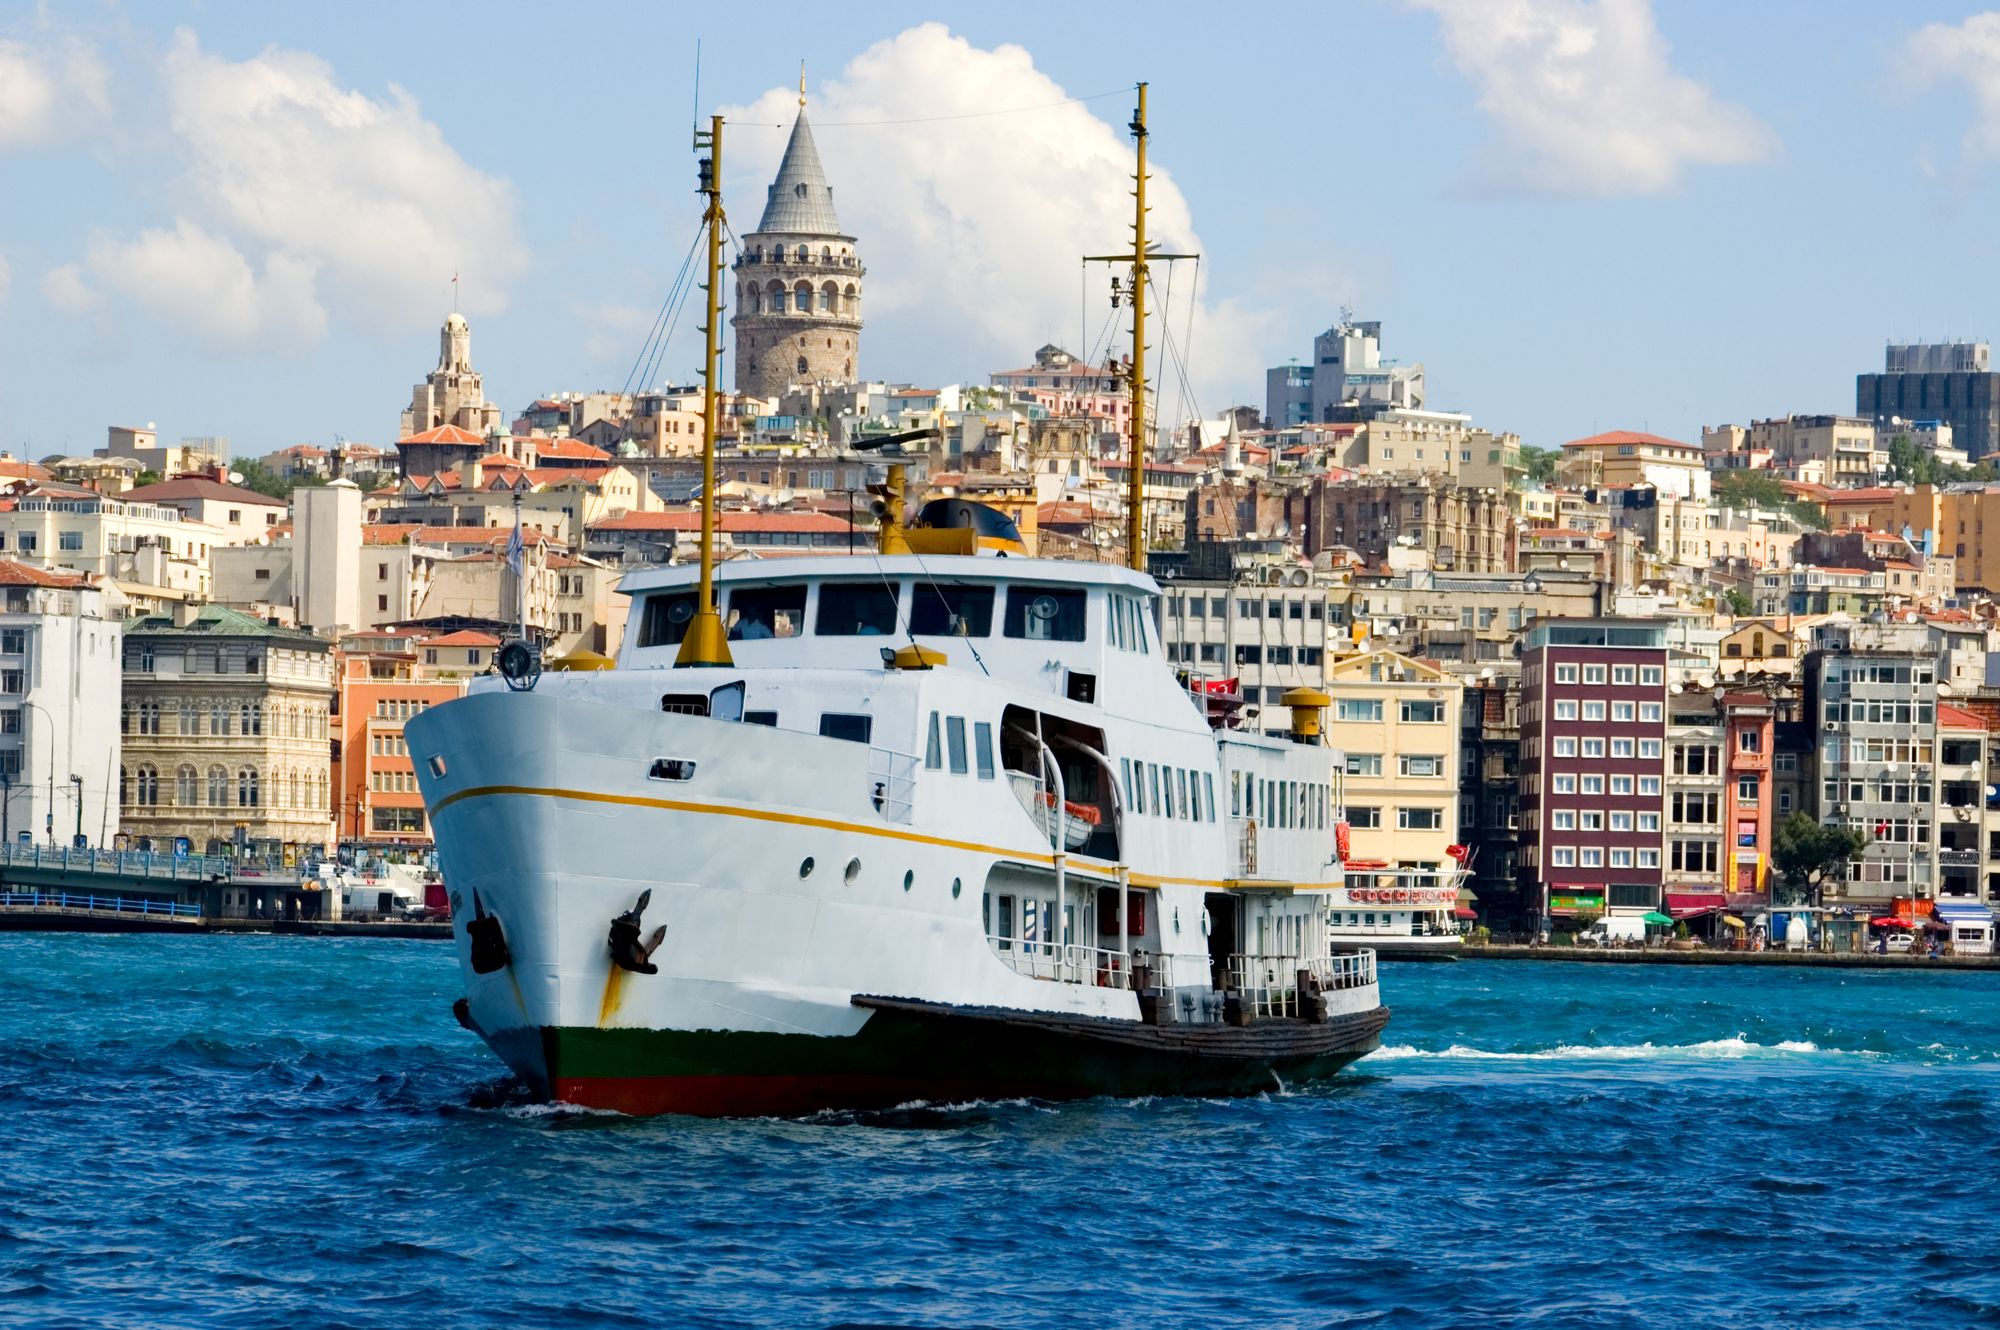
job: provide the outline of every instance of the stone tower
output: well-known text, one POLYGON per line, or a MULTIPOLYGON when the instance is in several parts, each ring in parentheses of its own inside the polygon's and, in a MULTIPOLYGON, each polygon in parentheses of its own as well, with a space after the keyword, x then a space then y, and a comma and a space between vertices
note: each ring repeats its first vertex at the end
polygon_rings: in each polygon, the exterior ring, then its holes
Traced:
POLYGON ((413 390, 411 406, 401 414, 400 437, 406 437, 442 426, 454 426, 482 436, 500 426, 500 408, 484 397, 482 376, 471 367, 469 324, 456 310, 447 317, 440 331, 438 366, 413 390))
POLYGON ((801 98, 800 112, 756 230, 744 237, 735 267, 735 384, 737 391, 773 398, 794 384, 851 382, 856 378, 863 268, 855 252, 854 238, 842 232, 801 98))

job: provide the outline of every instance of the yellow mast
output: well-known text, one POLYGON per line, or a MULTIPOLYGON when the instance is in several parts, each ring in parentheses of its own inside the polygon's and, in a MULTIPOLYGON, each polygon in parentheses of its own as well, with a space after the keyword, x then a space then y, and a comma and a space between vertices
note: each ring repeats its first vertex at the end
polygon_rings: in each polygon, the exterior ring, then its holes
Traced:
POLYGON ((719 338, 721 275, 721 241, 724 219, 720 185, 723 117, 714 115, 706 139, 696 130, 695 149, 708 148, 709 156, 699 159, 699 192, 706 196, 705 226, 707 234, 706 305, 705 317, 703 482, 701 496, 700 573, 697 611, 677 652, 676 667, 729 666, 733 663, 717 608, 714 583, 716 528, 719 338))
POLYGON ((1144 509, 1146 441, 1145 310, 1148 269, 1146 230, 1147 139, 1146 116, 1147 83, 1137 84, 1137 106, 1130 126, 1136 146, 1134 237, 1130 295, 1133 318, 1132 363, 1130 368, 1131 426, 1129 453, 1127 552, 1129 567, 1143 573, 1146 568, 1146 530, 1144 509))

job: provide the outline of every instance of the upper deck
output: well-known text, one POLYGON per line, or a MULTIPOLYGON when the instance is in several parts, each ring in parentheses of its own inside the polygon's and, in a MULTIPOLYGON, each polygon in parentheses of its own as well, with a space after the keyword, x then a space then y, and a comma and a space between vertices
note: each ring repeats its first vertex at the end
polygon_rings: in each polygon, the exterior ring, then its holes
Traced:
MULTIPOLYGON (((964 670, 1133 716, 1155 715, 1162 706, 1188 710, 1187 696, 1167 663, 1155 617, 1159 589, 1151 577, 1114 565, 971 556, 860 556, 726 563, 716 569, 716 598, 737 667, 881 670, 885 651, 916 643, 944 655, 947 668, 964 670)), ((618 666, 627 669, 671 668, 696 607, 698 568, 685 565, 635 571, 618 588, 635 599, 618 666)))

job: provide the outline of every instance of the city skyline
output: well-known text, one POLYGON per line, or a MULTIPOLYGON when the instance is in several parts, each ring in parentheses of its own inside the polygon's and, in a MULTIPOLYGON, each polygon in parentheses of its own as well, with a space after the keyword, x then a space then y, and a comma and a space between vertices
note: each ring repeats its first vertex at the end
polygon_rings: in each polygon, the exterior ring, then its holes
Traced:
MULTIPOLYGON (((80 22, 39 9, 0 12, 0 165, 15 182, 0 211, 0 446, 33 456, 90 451, 106 419, 232 439, 244 455, 336 436, 388 444, 398 399, 430 360, 433 331, 456 297, 479 333, 478 362, 508 418, 543 392, 620 387, 696 226, 684 117, 717 108, 730 119, 724 172, 735 233, 753 226, 799 96, 794 61, 805 54, 810 111, 843 218, 871 256, 867 374, 926 383, 977 383, 1053 340, 1082 353, 1104 347, 1108 308, 1076 264, 1122 236, 1131 80, 1151 81, 1156 235, 1204 254, 1187 381, 1163 380, 1164 417, 1262 401, 1262 368, 1304 356, 1344 303, 1384 325, 1384 354, 1426 364, 1431 402, 1543 447, 1616 426, 1696 439, 1701 424, 1795 411, 1852 411, 1855 374, 1878 368, 1886 341, 1986 336, 1991 242, 1974 233, 2000 131, 2000 16, 1938 5, 1884 16, 1862 7, 1774 6, 1744 15, 1532 0, 1500 7, 1425 0, 1282 14, 1261 31, 1152 30, 1123 45, 1118 15, 1031 8, 935 24, 894 5, 835 35, 784 6, 690 30, 645 9, 596 11, 658 60, 621 80, 596 42, 537 47, 530 70, 505 24, 468 28, 443 11, 350 20, 222 5, 140 16, 109 7, 80 22), (698 35, 706 63, 696 108, 692 60, 698 35)), ((699 356, 689 312, 661 369, 686 382, 699 356)), ((1186 287, 1175 293, 1175 338, 1186 337, 1186 287)))

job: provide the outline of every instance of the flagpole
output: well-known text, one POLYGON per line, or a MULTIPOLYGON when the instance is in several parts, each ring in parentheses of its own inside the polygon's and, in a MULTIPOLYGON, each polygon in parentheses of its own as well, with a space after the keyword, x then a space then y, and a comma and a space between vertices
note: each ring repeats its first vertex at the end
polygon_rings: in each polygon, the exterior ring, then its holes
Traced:
POLYGON ((521 641, 528 641, 526 595, 526 568, 522 520, 522 496, 517 488, 513 494, 514 532, 509 544, 509 561, 516 578, 516 601, 518 630, 521 641))

